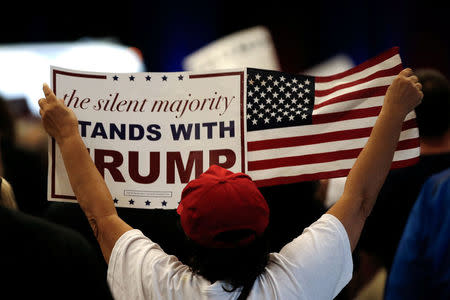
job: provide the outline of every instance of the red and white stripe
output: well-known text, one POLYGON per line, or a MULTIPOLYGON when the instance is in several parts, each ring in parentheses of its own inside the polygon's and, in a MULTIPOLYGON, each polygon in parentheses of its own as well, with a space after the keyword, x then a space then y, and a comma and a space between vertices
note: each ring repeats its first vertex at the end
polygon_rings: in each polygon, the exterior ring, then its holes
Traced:
MULTIPOLYGON (((320 77, 315 77, 315 103, 311 125, 247 132, 248 158, 248 168, 247 172, 259 186, 264 186, 346 176, 350 170, 360 152, 366 143, 382 106, 386 90, 403 67, 400 58, 398 48, 393 48, 347 71, 332 76, 320 77)), ((405 119, 397 148, 394 155, 392 168, 404 167, 415 163, 419 156, 419 135, 415 120, 415 115, 412 111, 405 119)))

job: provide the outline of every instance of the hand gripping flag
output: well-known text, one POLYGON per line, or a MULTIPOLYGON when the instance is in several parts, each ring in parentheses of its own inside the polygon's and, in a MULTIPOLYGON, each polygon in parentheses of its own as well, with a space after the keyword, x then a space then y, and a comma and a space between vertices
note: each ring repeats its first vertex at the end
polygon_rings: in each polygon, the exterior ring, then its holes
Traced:
MULTIPOLYGON (((357 157, 369 138, 373 126, 381 109, 386 91, 398 73, 403 69, 398 48, 393 48, 347 71, 331 76, 317 77, 289 74, 281 72, 249 68, 247 74, 247 117, 248 173, 259 186, 264 186, 347 176, 357 157)), ((405 119, 397 148, 394 155, 392 168, 404 167, 415 163, 419 156, 419 135, 415 120, 415 112, 410 112, 405 119)))

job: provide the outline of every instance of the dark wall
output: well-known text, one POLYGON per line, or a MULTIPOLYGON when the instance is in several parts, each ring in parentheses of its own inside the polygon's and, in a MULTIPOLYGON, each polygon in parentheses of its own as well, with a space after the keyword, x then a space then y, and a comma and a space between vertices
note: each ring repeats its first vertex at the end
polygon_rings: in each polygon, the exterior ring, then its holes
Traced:
POLYGON ((8 4, 0 21, 1 43, 67 41, 88 37, 110 37, 130 46, 138 47, 143 53, 147 71, 177 71, 182 69, 181 64, 183 57, 210 42, 227 34, 256 25, 264 25, 271 30, 284 71, 299 72, 339 52, 349 54, 357 64, 392 46, 399 46, 405 65, 413 67, 435 67, 449 77, 449 47, 447 10, 432 1, 357 1, 301 1, 295 5, 290 1, 272 1, 268 2, 244 1, 91 1, 82 0, 47 5, 40 2, 25 5, 19 1, 8 4))

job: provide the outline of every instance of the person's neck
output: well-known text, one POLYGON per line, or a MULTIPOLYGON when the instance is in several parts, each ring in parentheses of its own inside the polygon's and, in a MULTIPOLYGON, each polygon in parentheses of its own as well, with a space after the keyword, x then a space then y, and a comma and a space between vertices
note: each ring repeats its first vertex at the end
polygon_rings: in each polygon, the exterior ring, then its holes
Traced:
POLYGON ((441 137, 431 138, 420 138, 420 151, 421 155, 430 155, 435 154, 446 153, 450 152, 450 129, 449 131, 441 137))

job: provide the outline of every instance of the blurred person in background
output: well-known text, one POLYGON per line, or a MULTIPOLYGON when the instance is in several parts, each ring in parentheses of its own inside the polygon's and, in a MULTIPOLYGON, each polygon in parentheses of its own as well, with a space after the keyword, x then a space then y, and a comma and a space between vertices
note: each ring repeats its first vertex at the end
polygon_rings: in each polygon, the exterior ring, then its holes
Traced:
MULTIPOLYGON (((11 186, 7 180, 5 178, 1 177, 1 172, 0 175, 0 206, 2 206, 10 209, 17 210, 17 205, 14 194, 12 190, 11 186)), ((1 163, 0 161, 0 165, 1 167, 1 163)), ((1 154, 0 157, 1 159, 1 154)))
POLYGON ((0 150, 3 165, 2 169, 3 175, 10 183, 15 193, 18 207, 22 212, 41 217, 47 206, 47 164, 46 155, 40 152, 35 151, 19 146, 17 142, 16 120, 8 106, 7 100, 0 96, 0 150))
POLYGON ((410 214, 398 247, 386 285, 385 299, 450 299, 450 168, 442 172, 434 175, 426 181, 416 202, 410 214))
MULTIPOLYGON (((0 250, 0 264, 2 295, 14 299, 113 299, 99 261, 91 245, 78 233, 72 230, 19 211, 13 189, 6 179, 0 176, 0 232, 2 239, 0 250)), ((0 152, 0 168, 2 159, 0 152)))

